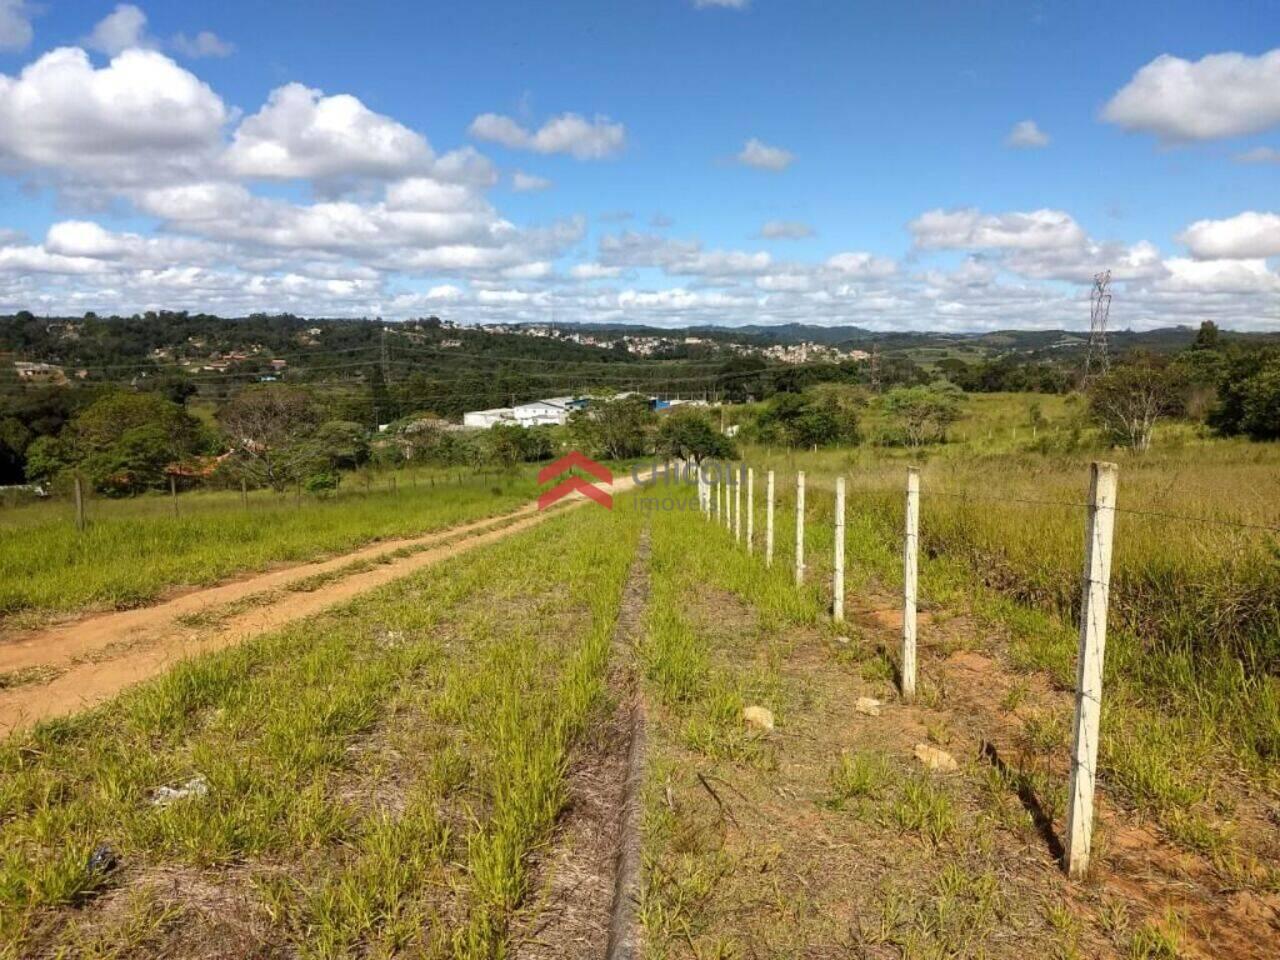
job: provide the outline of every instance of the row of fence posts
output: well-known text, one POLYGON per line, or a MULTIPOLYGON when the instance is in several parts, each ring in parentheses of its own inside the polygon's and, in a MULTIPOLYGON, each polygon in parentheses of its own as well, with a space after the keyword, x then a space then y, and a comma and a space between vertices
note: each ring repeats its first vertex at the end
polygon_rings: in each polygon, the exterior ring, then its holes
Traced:
MULTIPOLYGON (((1064 864, 1070 876, 1080 878, 1086 873, 1090 858, 1111 559, 1119 468, 1111 462, 1092 463, 1086 513, 1085 545, 1076 688, 1064 864)), ((921 486, 919 468, 909 467, 906 474, 903 543, 903 609, 901 663, 901 695, 909 703, 916 693, 919 531, 921 486)), ((697 473, 698 501, 705 520, 722 522, 737 542, 742 542, 742 484, 744 472, 747 489, 746 551, 754 553, 754 469, 741 466, 712 481, 700 468, 697 473)), ((835 482, 834 552, 832 621, 844 621, 846 488, 844 475, 835 482)), ((797 587, 804 584, 805 472, 799 471, 796 480, 796 531, 794 576, 797 587)), ((775 472, 771 469, 766 476, 764 566, 772 567, 774 555, 775 472)))

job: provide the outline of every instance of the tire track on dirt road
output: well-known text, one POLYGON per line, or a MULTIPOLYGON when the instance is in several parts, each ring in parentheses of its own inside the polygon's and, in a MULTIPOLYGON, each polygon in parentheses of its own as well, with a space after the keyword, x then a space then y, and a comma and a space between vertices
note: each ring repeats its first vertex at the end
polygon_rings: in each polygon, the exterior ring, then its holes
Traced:
MULTIPOLYGON (((94 616, 0 643, 0 675, 28 673, 52 675, 45 683, 37 679, 0 689, 0 736, 43 720, 87 710, 134 684, 167 671, 181 660, 230 646, 314 614, 441 561, 517 533, 589 502, 577 493, 571 503, 543 513, 532 503, 508 513, 410 539, 384 542, 317 563, 309 563, 187 593, 154 606, 94 616), (188 627, 180 621, 256 598, 263 602, 224 618, 213 630, 188 627), (335 580, 312 592, 296 591, 299 582, 318 575, 333 575, 335 580), (343 568, 365 561, 379 564, 371 569, 360 568, 343 575, 343 568), (272 591, 287 591, 277 598, 269 596, 272 591), (391 558, 407 549, 414 552, 391 558)), ((633 488, 632 478, 624 475, 613 483, 614 494, 633 488)))

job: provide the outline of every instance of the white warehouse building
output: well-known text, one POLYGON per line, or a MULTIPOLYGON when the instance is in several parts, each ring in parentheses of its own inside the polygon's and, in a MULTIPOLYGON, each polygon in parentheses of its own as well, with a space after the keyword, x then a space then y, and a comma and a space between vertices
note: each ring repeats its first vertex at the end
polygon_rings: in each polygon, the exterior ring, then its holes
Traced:
POLYGON ((514 406, 466 412, 463 416, 463 426, 470 428, 487 429, 497 424, 508 424, 529 427, 548 425, 562 425, 566 423, 571 412, 585 404, 584 400, 565 396, 532 401, 514 406))
POLYGON ((521 426, 528 427, 544 425, 561 425, 567 422, 570 411, 569 398, 551 398, 518 405, 513 408, 514 417, 521 426))
POLYGON ((509 407, 475 411, 465 412, 463 418, 463 425, 467 427, 485 429, 489 428, 499 423, 509 423, 513 424, 516 422, 513 409, 509 407))

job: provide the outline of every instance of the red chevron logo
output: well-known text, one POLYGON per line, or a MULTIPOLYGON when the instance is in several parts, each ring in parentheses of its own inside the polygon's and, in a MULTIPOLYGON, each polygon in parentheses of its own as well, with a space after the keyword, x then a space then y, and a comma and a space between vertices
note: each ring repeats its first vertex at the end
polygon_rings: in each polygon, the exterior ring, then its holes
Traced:
MULTIPOLYGON (((577 491, 608 509, 612 509, 612 496, 581 476, 571 476, 538 497, 538 510, 544 510, 553 504, 577 491)), ((577 451, 573 451, 540 470, 537 479, 540 484, 548 482, 575 468, 585 471, 603 483, 612 484, 613 476, 607 468, 577 451)))

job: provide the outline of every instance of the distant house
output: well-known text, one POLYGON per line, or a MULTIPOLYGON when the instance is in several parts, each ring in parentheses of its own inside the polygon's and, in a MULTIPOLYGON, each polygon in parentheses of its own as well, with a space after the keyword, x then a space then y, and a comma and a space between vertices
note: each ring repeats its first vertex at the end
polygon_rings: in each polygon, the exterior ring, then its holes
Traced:
POLYGON ((65 375, 62 367, 46 363, 14 361, 15 372, 19 379, 26 382, 53 383, 60 383, 65 381, 65 375))

